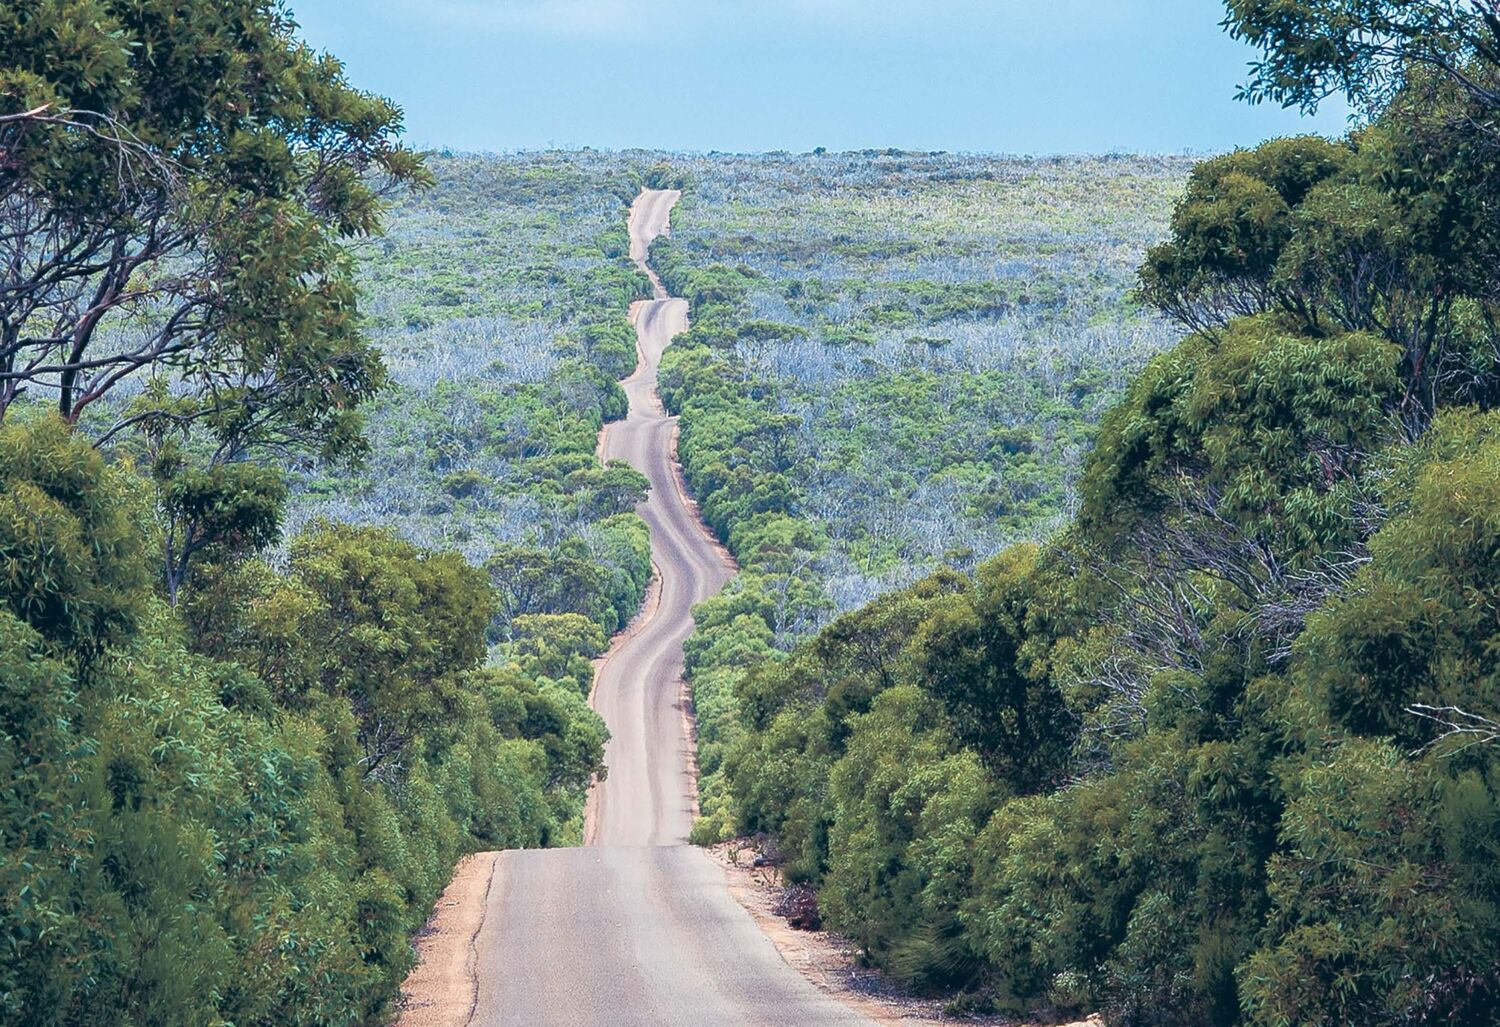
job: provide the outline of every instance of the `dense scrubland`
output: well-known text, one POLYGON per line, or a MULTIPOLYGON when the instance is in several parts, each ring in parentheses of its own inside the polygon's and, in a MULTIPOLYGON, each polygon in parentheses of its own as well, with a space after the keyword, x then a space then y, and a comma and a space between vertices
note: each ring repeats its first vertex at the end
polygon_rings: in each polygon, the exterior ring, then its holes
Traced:
POLYGON ((457 551, 489 572, 501 605, 490 635, 497 644, 511 644, 553 631, 576 659, 572 672, 587 691, 587 662, 638 607, 651 571, 645 525, 632 511, 647 489, 645 479, 622 463, 600 468, 594 451, 601 424, 624 415, 626 399, 616 382, 635 367, 635 334, 622 313, 632 300, 649 294, 649 283, 626 259, 625 209, 640 184, 627 163, 592 160, 585 154, 508 160, 436 156, 429 161, 434 187, 401 197, 388 214, 389 230, 362 253, 362 277, 373 338, 391 371, 392 385, 369 409, 367 458, 353 475, 316 467, 295 479, 291 523, 326 517, 347 523, 388 525, 418 544, 457 551), (596 627, 585 631, 557 617, 584 617, 596 627))
POLYGON ((5 826, 3 1020, 15 1024, 362 1023, 379 1017, 411 963, 409 935, 423 920, 458 856, 477 847, 537 846, 576 837, 583 790, 601 764, 605 732, 576 688, 556 686, 516 664, 482 666, 494 599, 485 577, 455 555, 423 551, 380 529, 324 526, 299 535, 279 568, 254 560, 202 574, 173 611, 160 596, 150 493, 139 476, 106 460, 51 420, 21 420, 0 430, 0 542, 6 554, 7 603, 0 611, 5 826))
POLYGON ((674 216, 674 234, 651 254, 668 281, 694 302, 696 331, 666 361, 663 382, 671 403, 703 405, 707 351, 725 360, 759 410, 780 417, 759 429, 781 437, 776 467, 756 468, 732 418, 688 416, 684 423, 685 465, 713 526, 726 536, 739 511, 720 510, 704 462, 776 471, 789 482, 798 515, 829 536, 815 563, 834 594, 830 610, 846 609, 937 564, 990 556, 1007 542, 1045 531, 1073 502, 1071 487, 1094 424, 1148 357, 1171 342, 1170 326, 1126 297, 1144 247, 1159 238, 1190 161, 1136 158, 1021 160, 969 156, 871 153, 672 160, 691 187, 674 216))
POLYGON ((1127 297, 1136 262, 1160 235, 1189 164, 1179 159, 1020 160, 895 153, 696 158, 584 152, 430 159, 437 186, 398 202, 363 271, 377 341, 396 382, 370 409, 370 456, 356 475, 309 474, 296 483, 291 517, 394 525, 409 540, 457 549, 489 571, 503 610, 492 632, 499 656, 536 629, 552 630, 580 676, 605 637, 558 618, 582 614, 606 632, 620 625, 639 601, 649 568, 645 536, 631 510, 644 485, 629 468, 598 469, 593 445, 601 420, 624 412, 615 382, 634 364, 633 334, 620 313, 646 284, 620 261, 626 249, 621 203, 644 183, 689 186, 674 218, 674 234, 651 254, 671 290, 691 300, 695 328, 669 351, 662 368, 663 399, 684 416, 680 458, 708 521, 740 557, 749 573, 699 620, 705 628, 693 645, 708 810, 725 816, 719 762, 733 681, 746 660, 787 648, 840 613, 945 564, 967 570, 1013 541, 1047 535, 1071 506, 1080 462, 1099 418, 1152 353, 1169 344, 1171 326, 1127 297), (727 663, 700 654, 727 645, 727 663))
POLYGON ((944 566, 967 572, 1011 543, 1050 535, 1076 503, 1076 476, 1101 414, 1119 399, 1129 378, 1173 338, 1166 320, 1129 299, 1134 270, 1149 244, 1166 233, 1171 196, 1180 190, 1189 163, 1172 159, 1111 158, 1030 161, 940 154, 872 153, 671 160, 672 173, 688 190, 674 214, 672 236, 655 244, 650 258, 672 292, 689 300, 693 326, 664 356, 660 376, 663 399, 681 418, 680 460, 706 520, 735 553, 744 571, 723 595, 700 608, 688 658, 698 710, 703 841, 725 836, 739 827, 724 777, 724 758, 741 729, 734 694, 747 668, 779 656, 837 615, 944 566))

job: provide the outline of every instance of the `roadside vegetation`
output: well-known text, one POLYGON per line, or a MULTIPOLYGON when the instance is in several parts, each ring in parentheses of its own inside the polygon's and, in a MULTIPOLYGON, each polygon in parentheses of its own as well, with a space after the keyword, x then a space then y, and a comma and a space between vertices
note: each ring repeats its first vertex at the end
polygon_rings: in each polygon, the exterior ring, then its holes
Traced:
POLYGON ((624 410, 614 379, 634 362, 633 338, 617 312, 643 285, 623 263, 623 200, 636 185, 552 167, 505 166, 487 198, 507 217, 550 217, 556 246, 520 258, 497 220, 493 250, 449 246, 443 222, 478 202, 455 161, 425 161, 400 147, 398 109, 349 86, 338 62, 305 49, 277 4, 130 3, 0 6, 0 259, 9 270, 0 292, 0 1023, 29 1025, 354 1025, 382 1022, 413 958, 410 939, 465 851, 577 843, 587 785, 601 771, 606 729, 586 703, 592 657, 639 602, 649 573, 645 527, 631 511, 645 484, 633 471, 593 464, 598 425, 624 410), (406 231, 378 236, 387 215, 406 231))
MULTIPOLYGON (((1011 545, 970 571, 959 563, 838 618, 788 651, 777 625, 786 572, 834 533, 798 512, 807 488, 768 444, 725 447, 720 423, 788 413, 734 350, 757 279, 746 270, 685 265, 678 285, 712 311, 676 357, 688 468, 750 572, 740 590, 705 606, 691 653, 711 776, 700 837, 766 831, 792 879, 816 886, 825 923, 851 937, 872 962, 916 988, 961 995, 954 1005, 1024 1013, 1103 1011, 1110 1025, 1492 1024, 1500 995, 1496 941, 1500 934, 1500 813, 1495 598, 1500 592, 1497 312, 1500 28, 1486 4, 1247 3, 1231 3, 1230 27, 1265 51, 1249 93, 1301 104, 1347 89, 1371 119, 1346 139, 1286 138, 1197 164, 1161 241, 1140 261, 1135 297, 1187 334, 1145 366, 1103 416, 1067 512, 1039 541, 1011 545), (718 461, 692 447, 695 422, 714 434, 718 461)), ((920 410, 920 372, 900 402, 920 410)), ((942 453, 942 432, 922 452, 942 453)))
POLYGON ((368 408, 365 457, 356 469, 310 463, 291 478, 290 527, 324 518, 346 523, 388 526, 423 546, 460 551, 471 564, 486 568, 500 598, 490 637, 499 646, 564 623, 546 619, 576 614, 596 626, 590 645, 574 654, 587 659, 637 610, 650 575, 648 538, 634 508, 646 493, 646 479, 622 463, 599 467, 595 450, 600 426, 625 415, 626 400, 617 382, 636 366, 635 333, 623 314, 633 299, 649 295, 649 283, 629 262, 624 215, 641 182, 632 164, 580 154, 503 159, 434 155, 427 162, 434 186, 401 196, 388 215, 388 231, 361 251, 371 341, 384 357, 392 382, 368 408))
POLYGON ((625 206, 644 184, 687 191, 652 261, 693 318, 660 367, 688 484, 743 573, 698 611, 686 658, 698 714, 704 841, 757 832, 871 962, 912 987, 1015 1015, 1104 1011, 1111 1025, 1490 1025, 1500 1004, 1500 612, 1500 129, 1500 24, 1489 1, 1229 0, 1229 29, 1262 50, 1246 96, 1307 106, 1346 91, 1369 122, 1343 139, 1287 138, 1202 161, 1132 157, 1028 160, 897 152, 744 156, 575 151, 488 157, 408 152, 397 107, 353 87, 271 0, 0 3, 0 591, 0 1024, 366 1025, 388 1018, 418 930, 459 857, 477 849, 576 844, 607 733, 586 702, 595 657, 642 602, 651 569, 639 473, 595 460, 599 428, 626 411, 618 384, 637 359, 624 309, 649 286, 626 258, 625 206))

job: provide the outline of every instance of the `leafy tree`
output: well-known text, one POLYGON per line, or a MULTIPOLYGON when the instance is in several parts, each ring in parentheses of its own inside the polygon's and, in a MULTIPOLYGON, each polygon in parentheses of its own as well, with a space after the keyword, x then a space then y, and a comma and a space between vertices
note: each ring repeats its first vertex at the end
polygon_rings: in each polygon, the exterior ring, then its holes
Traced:
POLYGON ((560 614, 534 614, 517 618, 514 624, 516 639, 513 647, 514 653, 529 674, 557 681, 570 681, 579 694, 586 696, 593 682, 593 666, 590 661, 605 650, 607 639, 598 624, 579 614, 564 613, 560 614))
POLYGON ((0 433, 0 707, 0 1022, 56 1027, 227 1022, 254 1027, 350 1027, 382 1020, 411 961, 410 941, 462 851, 478 847, 526 847, 579 838, 585 784, 601 769, 605 728, 574 691, 530 680, 514 669, 477 671, 490 610, 483 577, 454 557, 425 553, 382 532, 341 527, 296 542, 287 576, 258 561, 209 563, 177 612, 152 597, 143 498, 150 486, 104 458, 54 416, 12 420, 0 433))
POLYGON ((187 578, 190 561, 201 552, 209 549, 231 559, 253 554, 278 540, 287 490, 279 471, 249 463, 224 464, 204 469, 180 469, 174 474, 159 462, 157 469, 161 511, 166 527, 164 547, 168 601, 175 605, 187 578))
POLYGON ((581 513, 592 518, 605 518, 632 511, 645 500, 649 490, 649 480, 622 460, 610 460, 604 469, 589 468, 569 476, 566 486, 578 492, 577 503, 581 513))
POLYGON ((577 344, 583 358, 611 380, 623 379, 633 371, 637 362, 636 340, 634 328, 628 321, 621 318, 586 324, 577 331, 577 344))
POLYGON ((355 409, 383 383, 383 365, 359 332, 348 240, 378 229, 381 185, 423 181, 421 160, 394 142, 402 124, 396 106, 348 86, 340 63, 298 42, 286 11, 269 0, 238 0, 229 4, 91 1, 81 4, 7 5, 0 13, 0 94, 7 98, 0 128, 0 205, 4 220, 0 255, 12 270, 0 288, 0 418, 27 389, 41 391, 72 422, 130 376, 165 371, 184 381, 202 398, 192 411, 237 450, 256 440, 294 437, 336 450, 357 435, 355 409))
POLYGON ((1483 772, 1412 762, 1387 740, 1349 740, 1303 772, 1281 825, 1284 848, 1271 862, 1270 894, 1274 901, 1268 941, 1239 968, 1249 1020, 1256 1024, 1447 1023, 1478 1025, 1491 1022, 1500 983, 1494 967, 1492 939, 1499 918, 1493 857, 1500 831, 1500 807, 1492 782, 1493 765, 1483 772))
POLYGON ((1401 509, 1370 541, 1371 561, 1346 593, 1315 615, 1300 643, 1302 660, 1325 715, 1347 731, 1391 737, 1409 751, 1431 742, 1435 725, 1406 712, 1416 702, 1432 707, 1455 706, 1492 716, 1500 696, 1492 693, 1491 675, 1482 670, 1490 647, 1500 642, 1487 619, 1488 602, 1480 599, 1496 587, 1497 568, 1491 558, 1500 535, 1488 498, 1500 482, 1500 449, 1496 445, 1494 415, 1446 414, 1415 454, 1408 454, 1402 483, 1392 497, 1401 509))
POLYGON ((107 470, 102 457, 77 445, 59 420, 45 417, 30 423, 11 423, 0 428, 0 514, 0 584, 6 607, 61 652, 83 657, 130 637, 144 611, 146 570, 139 505, 130 495, 120 474, 107 470))
POLYGON ((944 706, 955 738, 984 762, 998 780, 1017 793, 1032 792, 1055 782, 1065 768, 1074 725, 1061 695, 1047 677, 1046 638, 1034 638, 1045 625, 1033 603, 1038 580, 1036 547, 1015 547, 978 569, 975 590, 934 604, 910 643, 918 684, 944 706))
POLYGON ((1276 266, 1295 231, 1294 212, 1315 185, 1336 175, 1353 160, 1349 147, 1314 136, 1271 141, 1251 151, 1239 151, 1198 164, 1190 175, 1187 191, 1173 212, 1171 240, 1151 248, 1141 271, 1141 297, 1195 331, 1213 331, 1230 319, 1279 308, 1312 319, 1315 314, 1299 294, 1274 278, 1276 266))
MULTIPOLYGON (((1235 524, 1270 541, 1282 562, 1347 539, 1351 483, 1363 462, 1392 435, 1387 411, 1399 397, 1396 349, 1376 338, 1361 334, 1309 337, 1283 331, 1272 317, 1238 321, 1218 343, 1193 336, 1152 363, 1133 385, 1126 399, 1107 415, 1083 480, 1082 527, 1102 537, 1112 532, 1128 545, 1144 541, 1129 534, 1142 519, 1157 526, 1180 510, 1235 524)), ((1196 565, 1212 567, 1206 557, 1196 565)))
POLYGON ((757 666, 736 685, 738 708, 747 730, 724 760, 745 827, 778 833, 793 875, 817 881, 829 860, 828 831, 836 812, 829 790, 830 775, 849 742, 855 716, 868 712, 879 695, 908 681, 908 642, 930 610, 961 587, 961 578, 950 572, 941 572, 904 591, 890 594, 862 609, 838 618, 824 632, 797 648, 787 661, 757 666))
POLYGON ((868 712, 855 717, 846 756, 836 764, 830 788, 837 813, 829 834, 830 864, 820 893, 830 925, 852 937, 876 960, 892 968, 905 982, 927 988, 960 986, 973 979, 981 962, 966 943, 958 917, 957 901, 963 899, 974 837, 988 818, 995 802, 995 783, 972 753, 961 750, 944 729, 944 718, 931 697, 910 686, 898 686, 877 696, 868 712))
POLYGON ((42 637, 9 609, 0 609, 0 836, 5 842, 5 856, 0 861, 0 941, 8 952, 0 978, 0 1019, 14 1023, 22 1010, 50 1008, 64 998, 78 977, 58 973, 52 968, 73 953, 73 932, 56 929, 75 915, 68 900, 66 868, 79 843, 68 823, 77 810, 62 797, 69 749, 73 743, 68 711, 73 683, 64 663, 46 655, 42 637))
POLYGON ((291 573, 319 602, 304 630, 309 639, 339 639, 338 657, 323 661, 316 684, 328 695, 349 699, 358 722, 361 773, 368 777, 399 757, 429 724, 452 715, 463 674, 477 667, 485 654, 485 632, 493 613, 491 595, 480 574, 455 554, 427 554, 384 531, 326 524, 292 542, 291 573))
POLYGON ((510 669, 485 668, 477 672, 477 688, 488 704, 491 722, 507 737, 518 737, 540 742, 548 756, 549 777, 547 786, 569 788, 582 792, 604 771, 603 752, 608 733, 599 719, 584 712, 587 708, 583 698, 568 689, 547 687, 510 669))
POLYGON ((597 565, 560 547, 548 550, 513 545, 499 547, 485 565, 499 602, 501 613, 509 632, 517 618, 539 614, 579 613, 593 617, 597 612, 597 598, 603 586, 603 573, 597 565))
POLYGON ((1199 165, 1173 217, 1173 238, 1151 250, 1141 271, 1139 296, 1193 330, 1216 338, 1232 319, 1272 311, 1283 313, 1288 329, 1311 335, 1361 331, 1382 336, 1402 349, 1405 389, 1400 406, 1409 421, 1417 425, 1442 403, 1491 400, 1478 382, 1494 378, 1494 354, 1480 341, 1494 320, 1500 240, 1491 214, 1497 182, 1496 153, 1466 127, 1424 128, 1390 115, 1341 144, 1310 138, 1276 140, 1199 165))

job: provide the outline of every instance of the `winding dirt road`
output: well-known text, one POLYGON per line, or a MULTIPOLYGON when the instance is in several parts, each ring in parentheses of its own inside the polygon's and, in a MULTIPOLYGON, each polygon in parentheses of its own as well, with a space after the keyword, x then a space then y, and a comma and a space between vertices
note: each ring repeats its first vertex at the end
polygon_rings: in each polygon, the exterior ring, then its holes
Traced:
MULTIPOLYGON (((484 919, 474 938, 470 958, 476 986, 468 1022, 472 1024, 577 1027, 636 1025, 807 1027, 872 1023, 814 987, 785 961, 728 889, 723 869, 686 841, 696 803, 692 741, 682 681, 682 643, 692 629, 691 606, 720 590, 734 570, 702 526, 680 486, 673 456, 675 421, 666 415, 655 392, 657 362, 673 336, 687 326, 687 303, 669 297, 653 273, 658 298, 632 306, 641 363, 625 384, 630 414, 601 438, 601 455, 627 461, 651 479, 651 494, 640 510, 651 530, 652 556, 660 579, 657 598, 604 660, 597 675, 594 703, 613 733, 606 755, 609 774, 591 798, 586 848, 503 852, 496 856, 486 890, 484 919)), ((677 191, 647 191, 638 196, 630 214, 631 256, 644 267, 650 241, 666 230, 677 191)))
POLYGON ((718 592, 734 573, 686 502, 674 458, 676 421, 667 415, 656 393, 657 366, 672 337, 688 328, 687 301, 671 298, 645 260, 650 241, 667 230, 670 211, 681 194, 675 191, 644 192, 632 207, 630 219, 631 257, 650 275, 657 298, 633 304, 629 315, 637 330, 638 366, 622 384, 630 404, 626 419, 606 427, 599 451, 603 460, 624 460, 650 479, 650 495, 638 511, 649 526, 658 589, 654 606, 612 650, 596 674, 593 704, 609 726, 611 737, 606 753, 608 776, 592 794, 586 844, 601 846, 663 845, 686 842, 696 808, 693 744, 683 683, 683 643, 692 630, 691 607, 718 592))

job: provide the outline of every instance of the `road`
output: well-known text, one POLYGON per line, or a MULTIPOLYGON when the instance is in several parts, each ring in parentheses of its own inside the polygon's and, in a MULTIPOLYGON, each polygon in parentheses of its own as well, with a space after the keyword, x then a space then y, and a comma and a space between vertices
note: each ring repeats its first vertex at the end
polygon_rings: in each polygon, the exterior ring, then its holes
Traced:
MULTIPOLYGON (((657 298, 632 306, 641 362, 624 384, 630 402, 628 418, 611 426, 601 441, 602 456, 626 460, 649 478, 652 492, 639 511, 650 527, 652 555, 659 577, 659 598, 604 661, 597 675, 594 702, 613 734, 606 753, 608 777, 592 796, 586 848, 508 851, 496 858, 473 955, 477 984, 472 1025, 728 1027, 813 1027, 872 1023, 816 988, 790 966, 728 891, 722 868, 686 842, 695 805, 692 748, 682 685, 682 643, 692 629, 691 606, 720 590, 734 573, 679 488, 672 452, 675 423, 662 409, 655 390, 657 362, 673 336, 687 327, 687 302, 669 297, 653 273, 657 298)), ((637 198, 630 215, 631 256, 644 267, 650 241, 665 231, 679 192, 647 190, 637 198)))
POLYGON ((658 574, 659 596, 653 612, 624 643, 613 650, 597 674, 593 703, 610 728, 611 738, 606 751, 607 779, 596 787, 591 804, 588 843, 600 846, 662 845, 686 842, 695 810, 696 783, 692 773, 692 740, 685 713, 682 644, 692 630, 691 607, 718 592, 734 573, 682 498, 672 453, 675 419, 667 416, 656 393, 657 365, 672 337, 688 328, 687 301, 668 297, 660 281, 645 262, 648 243, 666 229, 670 212, 680 194, 675 191, 647 191, 631 209, 631 255, 651 277, 657 298, 633 304, 630 316, 637 329, 638 367, 622 384, 630 403, 627 418, 606 428, 601 448, 602 458, 624 460, 650 479, 649 499, 638 510, 650 529, 653 564, 658 574))

